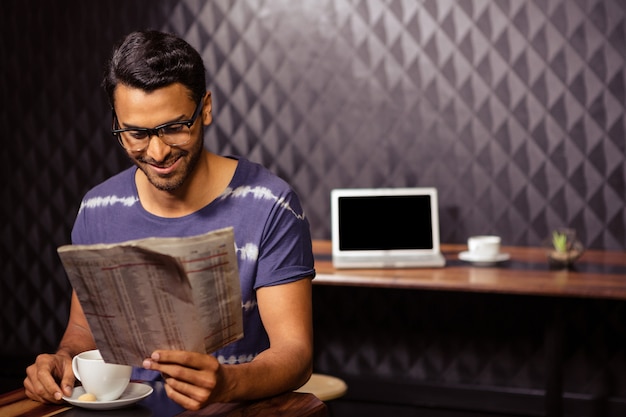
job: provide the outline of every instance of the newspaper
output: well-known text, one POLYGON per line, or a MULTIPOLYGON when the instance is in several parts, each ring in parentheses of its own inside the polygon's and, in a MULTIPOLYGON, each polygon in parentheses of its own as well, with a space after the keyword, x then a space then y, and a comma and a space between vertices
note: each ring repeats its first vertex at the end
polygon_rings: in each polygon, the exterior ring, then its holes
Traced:
POLYGON ((107 362, 137 366, 156 349, 182 350, 209 353, 243 337, 241 294, 233 230, 229 227, 198 236, 183 238, 149 238, 108 245, 68 245, 59 247, 58 252, 71 284, 77 295, 103 359, 107 362))

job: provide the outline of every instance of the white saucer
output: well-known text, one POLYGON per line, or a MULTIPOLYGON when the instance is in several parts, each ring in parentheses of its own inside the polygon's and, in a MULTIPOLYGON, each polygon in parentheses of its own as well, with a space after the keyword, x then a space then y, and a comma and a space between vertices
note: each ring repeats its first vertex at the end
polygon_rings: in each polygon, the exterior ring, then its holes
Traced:
POLYGON ((140 383, 131 383, 117 400, 105 401, 80 401, 76 398, 85 393, 84 387, 79 386, 74 388, 71 397, 63 396, 63 399, 72 405, 88 409, 101 410, 108 410, 120 408, 128 406, 137 402, 151 394, 153 392, 153 388, 148 385, 140 383))
POLYGON ((510 254, 506 253, 500 253, 494 257, 486 257, 478 256, 474 255, 467 251, 459 253, 459 259, 470 262, 476 265, 485 266, 492 265, 496 263, 505 261, 510 259, 510 254))

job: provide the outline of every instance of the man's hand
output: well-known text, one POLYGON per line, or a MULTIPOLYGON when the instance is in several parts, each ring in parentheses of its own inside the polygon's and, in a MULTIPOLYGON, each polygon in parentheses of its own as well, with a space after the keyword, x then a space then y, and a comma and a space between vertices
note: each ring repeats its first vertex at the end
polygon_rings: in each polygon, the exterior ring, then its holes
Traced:
POLYGON ((165 387, 168 397, 183 407, 189 410, 198 410, 211 402, 217 402, 215 388, 221 386, 221 366, 215 357, 205 354, 183 351, 172 351, 160 350, 154 352, 151 357, 143 362, 143 368, 161 372, 166 383, 165 387))
POLYGON ((249 362, 237 364, 222 364, 212 355, 182 351, 156 350, 143 363, 144 368, 161 372, 166 383, 165 387, 168 397, 186 409, 197 410, 211 403, 220 402, 245 401, 272 396, 298 388, 304 384, 311 374, 313 340, 312 317, 312 285, 310 279, 302 279, 291 283, 259 288, 257 292, 257 299, 262 322, 269 338, 270 347, 262 351, 249 362))
POLYGON ((70 355, 60 352, 56 354, 42 354, 37 357, 35 363, 27 368, 26 372, 27 376, 24 381, 25 392, 28 397, 37 401, 44 402, 61 403, 63 395, 70 396, 73 390, 75 379, 73 374, 70 355), (60 381, 59 385, 56 381, 60 381))

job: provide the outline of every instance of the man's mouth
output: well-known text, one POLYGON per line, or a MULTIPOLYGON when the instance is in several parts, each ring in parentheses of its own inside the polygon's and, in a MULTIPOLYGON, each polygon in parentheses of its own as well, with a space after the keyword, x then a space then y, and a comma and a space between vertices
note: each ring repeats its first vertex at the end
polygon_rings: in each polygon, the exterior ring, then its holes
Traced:
POLYGON ((177 167, 181 158, 177 158, 172 161, 167 161, 166 163, 162 163, 158 164, 146 161, 142 161, 144 164, 149 165, 152 170, 157 174, 163 176, 171 174, 177 167))

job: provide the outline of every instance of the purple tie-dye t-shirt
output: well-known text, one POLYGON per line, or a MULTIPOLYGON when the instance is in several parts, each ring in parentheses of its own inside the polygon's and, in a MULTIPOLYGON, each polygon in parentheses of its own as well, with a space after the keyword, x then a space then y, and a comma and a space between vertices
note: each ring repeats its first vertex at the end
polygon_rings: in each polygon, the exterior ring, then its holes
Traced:
MULTIPOLYGON (((287 183, 259 165, 244 159, 238 159, 238 166, 229 186, 218 198, 197 212, 178 218, 166 218, 155 216, 144 210, 140 202, 134 179, 136 168, 132 167, 116 175, 89 191, 82 201, 72 232, 72 244, 114 243, 148 237, 192 236, 232 225, 234 231, 242 293, 242 306, 244 329, 244 338, 216 352, 215 355, 221 363, 233 364, 249 362, 258 354, 269 347, 269 341, 262 324, 257 306, 255 290, 261 287, 282 284, 314 276, 313 259, 309 226, 298 198, 287 183)), ((158 377, 157 373, 136 368, 132 379, 154 379, 158 377)))

